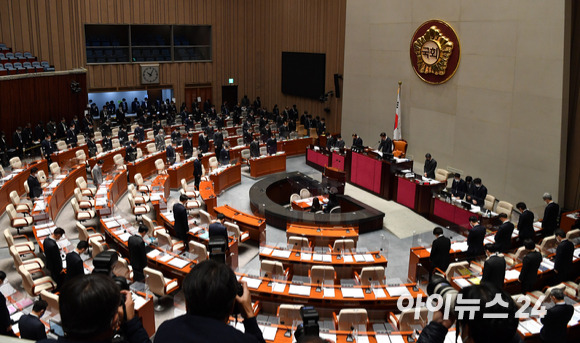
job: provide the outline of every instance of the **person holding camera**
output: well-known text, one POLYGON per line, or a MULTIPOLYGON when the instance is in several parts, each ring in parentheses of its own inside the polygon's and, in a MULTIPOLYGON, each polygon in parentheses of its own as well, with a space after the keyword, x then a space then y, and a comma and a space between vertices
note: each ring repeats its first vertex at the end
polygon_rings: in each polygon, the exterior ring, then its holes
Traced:
POLYGON ((253 309, 249 290, 245 282, 242 282, 243 294, 233 271, 227 265, 211 260, 205 260, 195 266, 185 278, 183 285, 187 313, 171 320, 166 321, 159 326, 155 338, 155 343, 192 342, 200 343, 207 342, 265 342, 256 320, 253 309), (242 332, 227 324, 230 316, 233 312, 236 304, 244 319, 245 332, 242 332))
MULTIPOLYGON (((63 330, 66 336, 59 338, 58 342, 112 342, 150 343, 151 341, 139 318, 135 316, 134 304, 130 291, 121 290, 112 278, 103 274, 92 274, 75 277, 65 284, 60 290, 59 307, 63 330)), ((42 343, 57 342, 54 338, 38 341, 42 343)))

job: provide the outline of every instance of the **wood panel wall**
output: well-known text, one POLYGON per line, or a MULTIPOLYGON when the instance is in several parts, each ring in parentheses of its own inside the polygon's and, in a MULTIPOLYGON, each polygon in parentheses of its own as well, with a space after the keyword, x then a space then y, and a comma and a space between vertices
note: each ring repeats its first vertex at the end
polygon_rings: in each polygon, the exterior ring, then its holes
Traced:
POLYGON ((221 86, 227 83, 228 78, 233 78, 238 86, 240 99, 245 93, 252 99, 260 95, 263 104, 271 109, 275 103, 281 108, 295 104, 301 112, 306 109, 312 114, 326 117, 329 129, 339 131, 341 119, 341 99, 332 98, 326 103, 308 99, 288 96, 281 93, 281 52, 289 51, 326 53, 326 90, 334 90, 333 74, 343 74, 346 0, 61 0, 0 0, 0 40, 16 50, 29 51, 50 62, 59 70, 63 70, 84 67, 88 69, 87 84, 89 91, 101 91, 141 89, 138 64, 97 65, 87 66, 84 47, 84 24, 200 24, 212 26, 213 62, 197 62, 161 63, 161 86, 173 87, 178 105, 184 100, 186 86, 211 83, 215 104, 221 103, 221 86), (331 109, 329 115, 322 110, 327 107, 331 109))

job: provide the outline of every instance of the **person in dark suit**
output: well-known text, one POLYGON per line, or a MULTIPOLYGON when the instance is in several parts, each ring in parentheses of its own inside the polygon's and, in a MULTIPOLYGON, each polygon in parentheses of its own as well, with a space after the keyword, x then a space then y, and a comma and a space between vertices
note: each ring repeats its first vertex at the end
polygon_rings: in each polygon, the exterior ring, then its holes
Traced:
POLYGON ((481 282, 487 282, 492 284, 499 290, 503 289, 504 283, 506 266, 506 262, 503 256, 500 256, 496 253, 498 252, 493 244, 485 244, 485 251, 488 258, 486 260, 484 264, 481 282))
POLYGON ((186 276, 183 285, 183 290, 185 298, 187 313, 173 319, 164 321, 158 329, 155 336, 155 343, 167 343, 180 342, 184 343, 203 342, 216 342, 261 343, 265 342, 253 311, 251 303, 251 296, 245 281, 238 283, 235 274, 227 265, 211 260, 206 260, 194 266, 190 273, 186 276), (244 332, 238 330, 226 323, 236 302, 243 317, 244 332))
POLYGON ((189 230, 187 211, 185 205, 188 200, 188 198, 185 194, 181 194, 178 202, 175 203, 173 207, 174 223, 174 230, 177 235, 183 242, 187 251, 188 243, 187 234, 189 230))
POLYGON ((37 341, 47 338, 45 325, 39 320, 44 314, 49 304, 44 300, 40 299, 35 301, 31 310, 30 314, 26 314, 21 316, 18 322, 19 331, 21 339, 27 339, 37 341))
POLYGON ((193 170, 194 177, 194 181, 195 189, 198 190, 203 172, 203 166, 201 160, 203 156, 203 152, 199 152, 196 159, 195 159, 193 164, 194 166, 194 172, 193 170))
POLYGON ((37 176, 38 172, 38 171, 37 167, 32 167, 30 173, 30 174, 27 180, 30 192, 29 197, 33 200, 41 196, 43 191, 37 176))
POLYGON ((392 154, 393 150, 393 144, 391 139, 387 136, 385 132, 380 133, 380 140, 378 148, 378 150, 384 154, 392 154))
POLYGON ((541 320, 543 326, 540 332, 540 338, 542 342, 549 343, 558 343, 567 341, 567 326, 574 313, 574 307, 564 301, 564 293, 562 289, 555 288, 551 290, 550 297, 555 304, 552 308, 548 309, 545 315, 541 320))
POLYGON ((34 129, 34 140, 38 141, 42 141, 45 137, 46 134, 44 128, 43 123, 41 120, 36 126, 34 129))
POLYGON ((181 143, 181 134, 177 128, 174 128, 174 129, 171 134, 171 139, 173 143, 177 146, 179 146, 181 143))
POLYGON ((555 232, 556 239, 558 243, 554 260, 554 271, 556 274, 556 283, 558 283, 569 280, 569 276, 572 266, 574 248, 574 244, 566 238, 566 234, 562 229, 557 229, 555 232))
MULTIPOLYGON (((5 336, 11 336, 16 337, 12 329, 11 322, 10 314, 8 308, 6 304, 6 299, 4 295, 0 291, 0 335, 5 336)), ((0 270, 0 286, 4 283, 7 276, 5 272, 0 270)))
POLYGON ((76 147, 78 141, 75 132, 75 128, 76 127, 72 126, 68 128, 66 132, 66 143, 71 147, 76 147))
POLYGON ((112 134, 112 125, 110 121, 110 120, 107 119, 101 126, 100 129, 103 136, 110 135, 112 134))
POLYGON ((475 187, 473 183, 473 178, 469 175, 465 177, 465 187, 466 191, 465 192, 465 201, 470 202, 471 204, 473 194, 474 194, 475 187))
POLYGON ((467 191, 466 183, 462 178, 461 180, 461 176, 459 173, 455 173, 451 188, 451 192, 453 197, 457 199, 462 199, 465 197, 466 189, 467 191))
POLYGON ((131 236, 128 241, 128 245, 129 253, 130 263, 133 269, 134 275, 134 281, 138 282, 142 282, 145 280, 144 269, 147 265, 147 245, 144 240, 144 239, 147 234, 148 230, 145 225, 141 224, 138 229, 138 234, 131 236))
POLYGON ((217 131, 214 135, 214 139, 215 153, 218 158, 222 157, 221 156, 220 154, 223 147, 224 142, 223 135, 221 132, 222 131, 217 131))
POLYGON ((56 134, 59 139, 64 139, 66 136, 67 128, 67 124, 65 118, 62 118, 60 123, 57 125, 56 134))
POLYGON ((543 198, 547 205, 545 209, 544 214, 542 221, 543 236, 551 236, 558 227, 558 221, 560 213, 560 209, 559 205, 555 203, 552 199, 552 195, 549 193, 544 193, 543 198))
POLYGON ((424 176, 428 178, 433 179, 435 178, 435 171, 437 167, 437 161, 433 159, 430 153, 427 153, 425 156, 426 160, 424 166, 424 176))
POLYGON ((328 197, 329 201, 327 203, 324 208, 324 213, 330 213, 330 211, 334 208, 338 206, 340 206, 336 192, 331 189, 331 191, 328 197))
POLYGON ((184 157, 186 159, 191 158, 193 154, 193 144, 192 139, 193 135, 192 133, 188 133, 188 135, 186 139, 182 142, 184 157))
POLYGON ((521 286, 521 293, 525 294, 534 290, 534 286, 537 279, 538 271, 540 265, 542 261, 542 257, 541 253, 535 250, 535 246, 534 242, 530 239, 526 239, 524 242, 525 249, 527 250, 527 253, 523 259, 522 263, 522 267, 520 272, 519 279, 521 286))
POLYGON ((340 149, 344 149, 345 145, 345 143, 343 139, 342 138, 341 134, 338 134, 336 138, 335 147, 340 149))
POLYGON ((450 262, 450 247, 451 243, 449 238, 443 236, 443 230, 440 226, 433 229, 433 235, 436 237, 432 244, 430 256, 431 266, 433 271, 438 268, 445 273, 450 262))
POLYGON ((66 255, 66 271, 65 282, 67 282, 79 275, 85 275, 84 270, 83 261, 80 254, 84 254, 88 249, 89 245, 87 241, 82 240, 77 243, 76 249, 75 249, 66 255))
POLYGON ((51 137, 52 138, 50 134, 46 134, 45 138, 42 140, 41 144, 41 148, 42 156, 46 159, 47 159, 48 164, 52 163, 51 159, 51 155, 53 154, 55 150, 51 141, 51 137))
POLYGON ((126 147, 125 152, 126 150, 125 161, 128 162, 133 162, 136 160, 137 152, 136 147, 136 143, 133 139, 130 143, 130 145, 126 147))
POLYGON ((111 134, 110 133, 106 133, 108 134, 102 139, 101 145, 102 143, 103 152, 107 152, 112 150, 113 149, 112 144, 111 134))
POLYGON ((352 143, 352 147, 355 148, 361 149, 365 146, 363 146, 363 142, 362 138, 361 138, 355 133, 354 132, 352 136, 353 140, 352 143))
POLYGON ((139 104, 138 98, 135 98, 133 102, 131 104, 131 113, 136 113, 140 107, 140 102, 139 104))
POLYGON ((260 155, 260 150, 259 141, 258 137, 254 137, 254 139, 250 144, 250 151, 251 157, 259 157, 260 155))
POLYGON ((198 142, 199 146, 199 150, 204 153, 207 153, 209 149, 208 139, 205 137, 204 133, 200 133, 199 136, 198 142))
POLYGON ((317 125, 317 135, 319 136, 323 135, 326 131, 326 129, 325 118, 321 118, 317 125))
POLYGON ((210 239, 213 237, 219 237, 223 238, 227 245, 228 240, 228 236, 227 229, 224 224, 225 220, 225 217, 223 213, 218 213, 217 216, 217 221, 209 225, 209 231, 208 229, 210 239))
POLYGON ((534 216, 533 212, 529 211, 525 203, 521 202, 516 204, 516 208, 520 211, 520 216, 518 221, 517 228, 519 232, 519 237, 521 243, 526 239, 534 239, 535 234, 533 226, 534 216))
POLYGON ((128 134, 125 126, 123 124, 119 129, 118 133, 118 137, 120 144, 120 145, 124 146, 128 141, 128 134))
POLYGON ((115 118, 118 125, 123 125, 125 122, 125 115, 126 111, 124 110, 122 106, 118 106, 120 107, 115 111, 116 116, 115 118))
POLYGON ((270 155, 275 155, 277 151, 277 142, 275 137, 274 136, 270 136, 266 142, 267 152, 270 155))
POLYGON ((21 157, 23 156, 24 142, 22 131, 22 127, 17 127, 17 128, 13 135, 12 142, 13 147, 16 151, 16 154, 21 157))
POLYGON ((50 273, 52 278, 57 284, 58 289, 62 284, 63 279, 62 270, 63 270, 61 254, 57 241, 61 239, 65 232, 62 228, 58 227, 43 241, 44 252, 46 259, 46 266, 50 273))
POLYGON ((479 178, 475 178, 473 181, 474 184, 473 193, 471 197, 471 203, 477 206, 483 207, 485 199, 487 195, 487 188, 483 185, 482 184, 482 180, 479 178))
POLYGON ((511 237, 514 229, 514 225, 508 220, 508 216, 504 213, 500 213, 498 216, 502 224, 499 226, 494 238, 495 243, 494 245, 497 250, 498 251, 503 253, 511 249, 511 237))
MULTIPOLYGON (((158 136, 157 135, 160 131, 163 131, 163 127, 160 120, 156 120, 152 127, 153 132, 154 136, 158 136)), ((165 135, 164 131, 163 134, 164 135, 165 135)))
POLYGON ((220 151, 219 160, 222 165, 226 165, 230 164, 230 157, 229 142, 226 142, 222 150, 220 151))
POLYGON ((486 230, 484 226, 480 225, 478 220, 476 216, 470 216, 469 220, 471 227, 467 239, 468 248, 467 250, 467 254, 470 259, 472 259, 483 254, 484 252, 483 242, 485 237, 486 230))
POLYGON ((166 156, 167 162, 169 165, 173 165, 175 163, 176 159, 176 153, 174 145, 174 143, 172 142, 166 147, 165 152, 166 150, 166 156))
POLYGON ((96 156, 97 152, 98 152, 95 140, 94 139, 94 135, 92 132, 87 139, 86 141, 89 157, 90 158, 96 156))
POLYGON ((135 128, 134 133, 134 137, 140 142, 144 141, 145 139, 145 132, 144 128, 143 123, 139 123, 139 126, 135 128))

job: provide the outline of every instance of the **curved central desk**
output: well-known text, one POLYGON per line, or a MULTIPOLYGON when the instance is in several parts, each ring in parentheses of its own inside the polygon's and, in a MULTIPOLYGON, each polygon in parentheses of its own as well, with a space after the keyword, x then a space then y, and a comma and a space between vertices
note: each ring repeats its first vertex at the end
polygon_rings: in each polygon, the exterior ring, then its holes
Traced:
POLYGON ((299 172, 291 172, 277 174, 263 179, 255 183, 251 188, 249 192, 252 211, 258 216, 265 217, 268 224, 285 230, 288 223, 314 224, 318 226, 353 226, 358 227, 361 233, 382 229, 385 214, 357 200, 346 195, 338 195, 339 203, 343 212, 329 214, 325 213, 319 214, 301 211, 293 211, 286 207, 289 203, 290 195, 294 193, 299 193, 301 188, 307 188, 314 196, 327 193, 326 187, 319 182, 299 172))

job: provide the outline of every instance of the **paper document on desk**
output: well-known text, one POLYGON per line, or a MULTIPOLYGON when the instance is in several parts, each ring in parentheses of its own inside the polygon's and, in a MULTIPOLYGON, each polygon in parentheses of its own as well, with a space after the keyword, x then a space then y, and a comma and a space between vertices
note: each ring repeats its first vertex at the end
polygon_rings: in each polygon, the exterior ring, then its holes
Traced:
POLYGON ((6 297, 8 297, 17 292, 16 291, 8 282, 5 283, 3 283, 1 287, 0 285, 0 292, 6 297))
POLYGON ((44 201, 37 201, 33 204, 35 204, 34 209, 33 211, 37 212, 44 211, 46 209, 46 205, 44 201))
POLYGON ((167 262, 173 258, 173 256, 168 254, 158 258, 157 260, 161 262, 167 262))
POLYGON ((309 286, 299 285, 291 284, 289 287, 289 294, 300 295, 305 296, 309 296, 311 291, 311 287, 309 286))
POLYGON ((131 234, 129 233, 124 233, 120 235, 119 236, 119 240, 120 238, 123 242, 127 242, 128 240, 131 236, 131 234))
POLYGON ((312 258, 312 254, 310 253, 301 253, 300 259, 304 261, 310 261, 312 258))
POLYGON ((471 283, 465 279, 461 278, 456 278, 458 279, 454 279, 454 282, 461 288, 463 288, 471 286, 471 283))
POLYGON ((163 193, 152 193, 150 199, 150 201, 158 201, 162 199, 163 195, 163 193))
POLYGON ((364 298, 364 294, 362 288, 341 288, 341 291, 344 298, 364 298))
POLYGON ((388 335, 386 334, 376 334, 375 337, 376 342, 379 343, 390 343, 390 340, 388 335))
POLYGON ((67 239, 62 239, 58 241, 57 242, 57 243, 59 247, 59 249, 63 249, 63 248, 68 246, 71 245, 70 241, 67 239))
POLYGON ((97 198, 95 202, 95 206, 100 207, 106 206, 107 204, 107 198, 103 197, 99 198, 97 198))
POLYGON ((353 256, 349 254, 350 255, 344 255, 343 258, 344 263, 350 263, 354 262, 353 256))
POLYGON ((385 292, 383 288, 373 288, 372 290, 375 296, 375 298, 379 299, 380 298, 386 298, 386 296, 385 292))
POLYGON ((114 221, 110 221, 106 223, 105 223, 107 227, 107 228, 111 229, 113 228, 120 227, 120 223, 117 223, 119 222, 112 220, 114 221))
POLYGON ((467 242, 455 242, 451 244, 451 250, 455 250, 462 251, 462 252, 467 251, 468 246, 467 242))
POLYGON ((273 249, 268 247, 261 247, 260 250, 260 254, 265 255, 270 255, 273 251, 273 249))
POLYGON ((323 262, 326 262, 331 263, 332 261, 332 256, 328 254, 321 255, 323 256, 323 262))
POLYGON ((353 256, 356 262, 364 262, 365 260, 364 256, 359 254, 356 254, 353 256))
POLYGON ((365 262, 374 262, 374 256, 373 258, 372 254, 365 254, 363 255, 365 262))
POLYGON ((133 294, 132 297, 134 302, 134 306, 135 310, 139 310, 141 307, 147 303, 147 299, 146 299, 143 297, 133 294))
POLYGON ((580 312, 576 311, 574 311, 573 315, 569 322, 568 321, 568 325, 572 326, 573 325, 577 324, 580 320, 580 312))
POLYGON ((573 257, 580 258, 580 248, 576 248, 574 251, 573 255, 575 256, 573 257))
POLYGON ((505 273, 505 279, 508 280, 514 280, 519 278, 520 272, 519 270, 515 270, 511 269, 513 270, 507 270, 505 273))
POLYGON ((335 289, 332 287, 327 287, 323 288, 323 297, 326 298, 334 298, 335 296, 335 289))
POLYGON ((147 254, 148 257, 154 259, 161 253, 159 250, 153 249, 155 250, 153 250, 148 253, 147 254))
POLYGON ((181 269, 188 265, 191 262, 180 258, 173 258, 168 264, 175 267, 179 269, 181 269))
POLYGON ((97 192, 96 191, 96 195, 97 197, 102 196, 106 196, 107 194, 107 189, 105 188, 99 188, 97 192))
POLYGON ((406 295, 411 295, 406 286, 398 286, 396 287, 386 287, 386 290, 391 297, 394 297, 406 295))
POLYGON ((543 258, 543 262, 542 260, 541 265, 545 266, 548 269, 554 269, 554 262, 553 262, 546 258, 543 258))
POLYGON ((247 277, 243 277, 242 280, 246 282, 248 287, 248 288, 257 289, 258 289, 262 282, 262 280, 258 279, 249 278, 247 277))
POLYGON ((278 257, 286 259, 290 257, 291 253, 292 252, 288 250, 284 250, 274 249, 271 256, 274 257, 278 257))
POLYGON ((393 343, 405 343, 405 341, 402 336, 403 335, 389 335, 390 342, 393 343))
POLYGON ((314 253, 312 258, 314 262, 315 261, 322 261, 323 259, 322 254, 320 254, 314 253))
POLYGON ((523 330, 526 330, 522 333, 528 332, 532 334, 537 334, 541 331, 542 325, 533 319, 529 319, 524 321, 520 321, 518 329, 521 333, 523 328, 523 330))
POLYGON ((269 341, 274 341, 275 339, 278 328, 276 327, 269 326, 265 326, 259 325, 259 327, 262 332, 264 340, 269 341))
POLYGON ((59 179, 53 181, 49 184, 48 188, 55 188, 60 184, 61 180, 57 180, 59 179))
POLYGON ((194 227, 190 229, 189 232, 195 235, 198 232, 204 229, 201 227, 194 227))
POLYGON ((356 343, 369 343, 369 339, 368 336, 358 336, 357 341, 356 339, 356 343))
POLYGON ((51 233, 51 230, 49 229, 43 229, 41 230, 37 230, 36 233, 38 238, 47 236, 51 233))
POLYGON ((285 291, 286 285, 285 283, 281 283, 273 282, 272 285, 272 292, 278 293, 282 293, 285 291))

